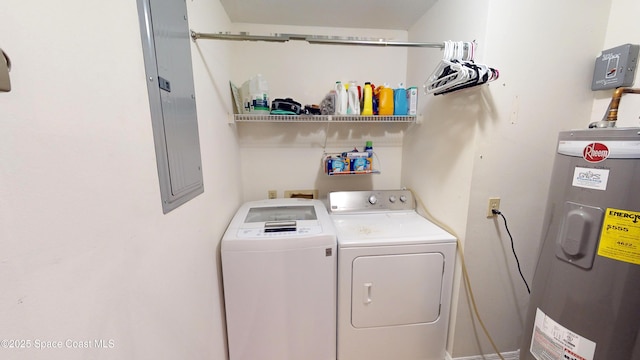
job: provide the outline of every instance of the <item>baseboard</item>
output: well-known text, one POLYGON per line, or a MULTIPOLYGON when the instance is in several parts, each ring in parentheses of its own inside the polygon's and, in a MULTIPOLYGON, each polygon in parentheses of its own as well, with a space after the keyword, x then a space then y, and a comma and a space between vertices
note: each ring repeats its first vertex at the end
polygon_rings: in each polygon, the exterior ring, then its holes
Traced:
MULTIPOLYGON (((466 357, 462 357, 452 358, 447 352, 445 360, 500 360, 500 357, 496 354, 478 355, 466 357)), ((519 360, 519 350, 516 351, 501 353, 502 357, 506 360, 519 360)))

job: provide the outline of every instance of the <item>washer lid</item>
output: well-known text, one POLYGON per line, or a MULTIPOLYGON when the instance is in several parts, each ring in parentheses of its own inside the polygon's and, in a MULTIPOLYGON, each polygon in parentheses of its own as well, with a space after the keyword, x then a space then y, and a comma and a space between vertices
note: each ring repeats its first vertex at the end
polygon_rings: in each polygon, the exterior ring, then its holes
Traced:
POLYGON ((410 244, 455 242, 456 238, 444 230, 418 214, 414 211, 390 211, 383 213, 353 214, 343 215, 331 215, 336 229, 339 247, 343 247, 410 244))
POLYGON ((294 205, 283 204, 270 206, 252 207, 248 210, 247 215, 244 220, 244 223, 267 222, 273 223, 276 222, 294 222, 298 220, 317 220, 317 217, 314 205, 311 203, 307 205, 298 204, 294 205))
POLYGON ((336 242, 333 224, 323 203, 319 200, 299 199, 274 199, 249 202, 242 205, 236 213, 222 239, 221 247, 222 251, 251 251, 295 249, 324 246, 335 246, 336 242))

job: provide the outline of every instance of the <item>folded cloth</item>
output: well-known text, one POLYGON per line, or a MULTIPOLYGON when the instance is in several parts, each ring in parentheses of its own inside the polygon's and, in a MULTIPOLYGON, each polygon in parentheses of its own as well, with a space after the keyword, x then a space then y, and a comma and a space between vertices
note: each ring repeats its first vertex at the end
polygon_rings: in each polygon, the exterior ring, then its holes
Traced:
POLYGON ((273 115, 298 115, 296 112, 283 110, 271 110, 270 114, 273 115))

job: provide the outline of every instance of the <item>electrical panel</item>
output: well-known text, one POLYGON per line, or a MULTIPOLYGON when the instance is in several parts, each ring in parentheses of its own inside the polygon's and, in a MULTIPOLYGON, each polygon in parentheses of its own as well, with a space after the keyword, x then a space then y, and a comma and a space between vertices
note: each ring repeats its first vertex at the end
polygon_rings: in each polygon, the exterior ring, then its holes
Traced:
POLYGON ((598 90, 611 89, 621 87, 627 87, 633 85, 637 65, 640 46, 632 44, 626 44, 603 51, 601 56, 596 59, 595 63, 593 80, 591 90, 598 90))
POLYGON ((138 6, 147 84, 151 114, 163 212, 167 213, 190 200, 204 191, 198 128, 191 53, 191 41, 188 23, 186 2, 182 0, 138 0, 138 6))

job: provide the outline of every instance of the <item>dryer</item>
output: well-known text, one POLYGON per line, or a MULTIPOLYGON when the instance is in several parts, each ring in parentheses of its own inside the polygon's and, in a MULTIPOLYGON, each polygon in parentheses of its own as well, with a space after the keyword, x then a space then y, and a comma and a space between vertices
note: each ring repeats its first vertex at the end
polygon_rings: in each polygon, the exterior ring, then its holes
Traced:
POLYGON ((318 200, 296 199, 275 199, 249 202, 242 205, 233 218, 221 242, 221 250, 223 281, 229 351, 230 360, 335 360, 336 346, 336 237, 334 227, 324 204, 318 200))
POLYGON ((392 190, 388 191, 350 191, 330 193, 328 199, 331 217, 336 228, 338 251, 337 360, 385 360, 392 359, 415 360, 443 360, 445 356, 456 249, 456 238, 418 214, 413 194, 407 190, 392 190))

